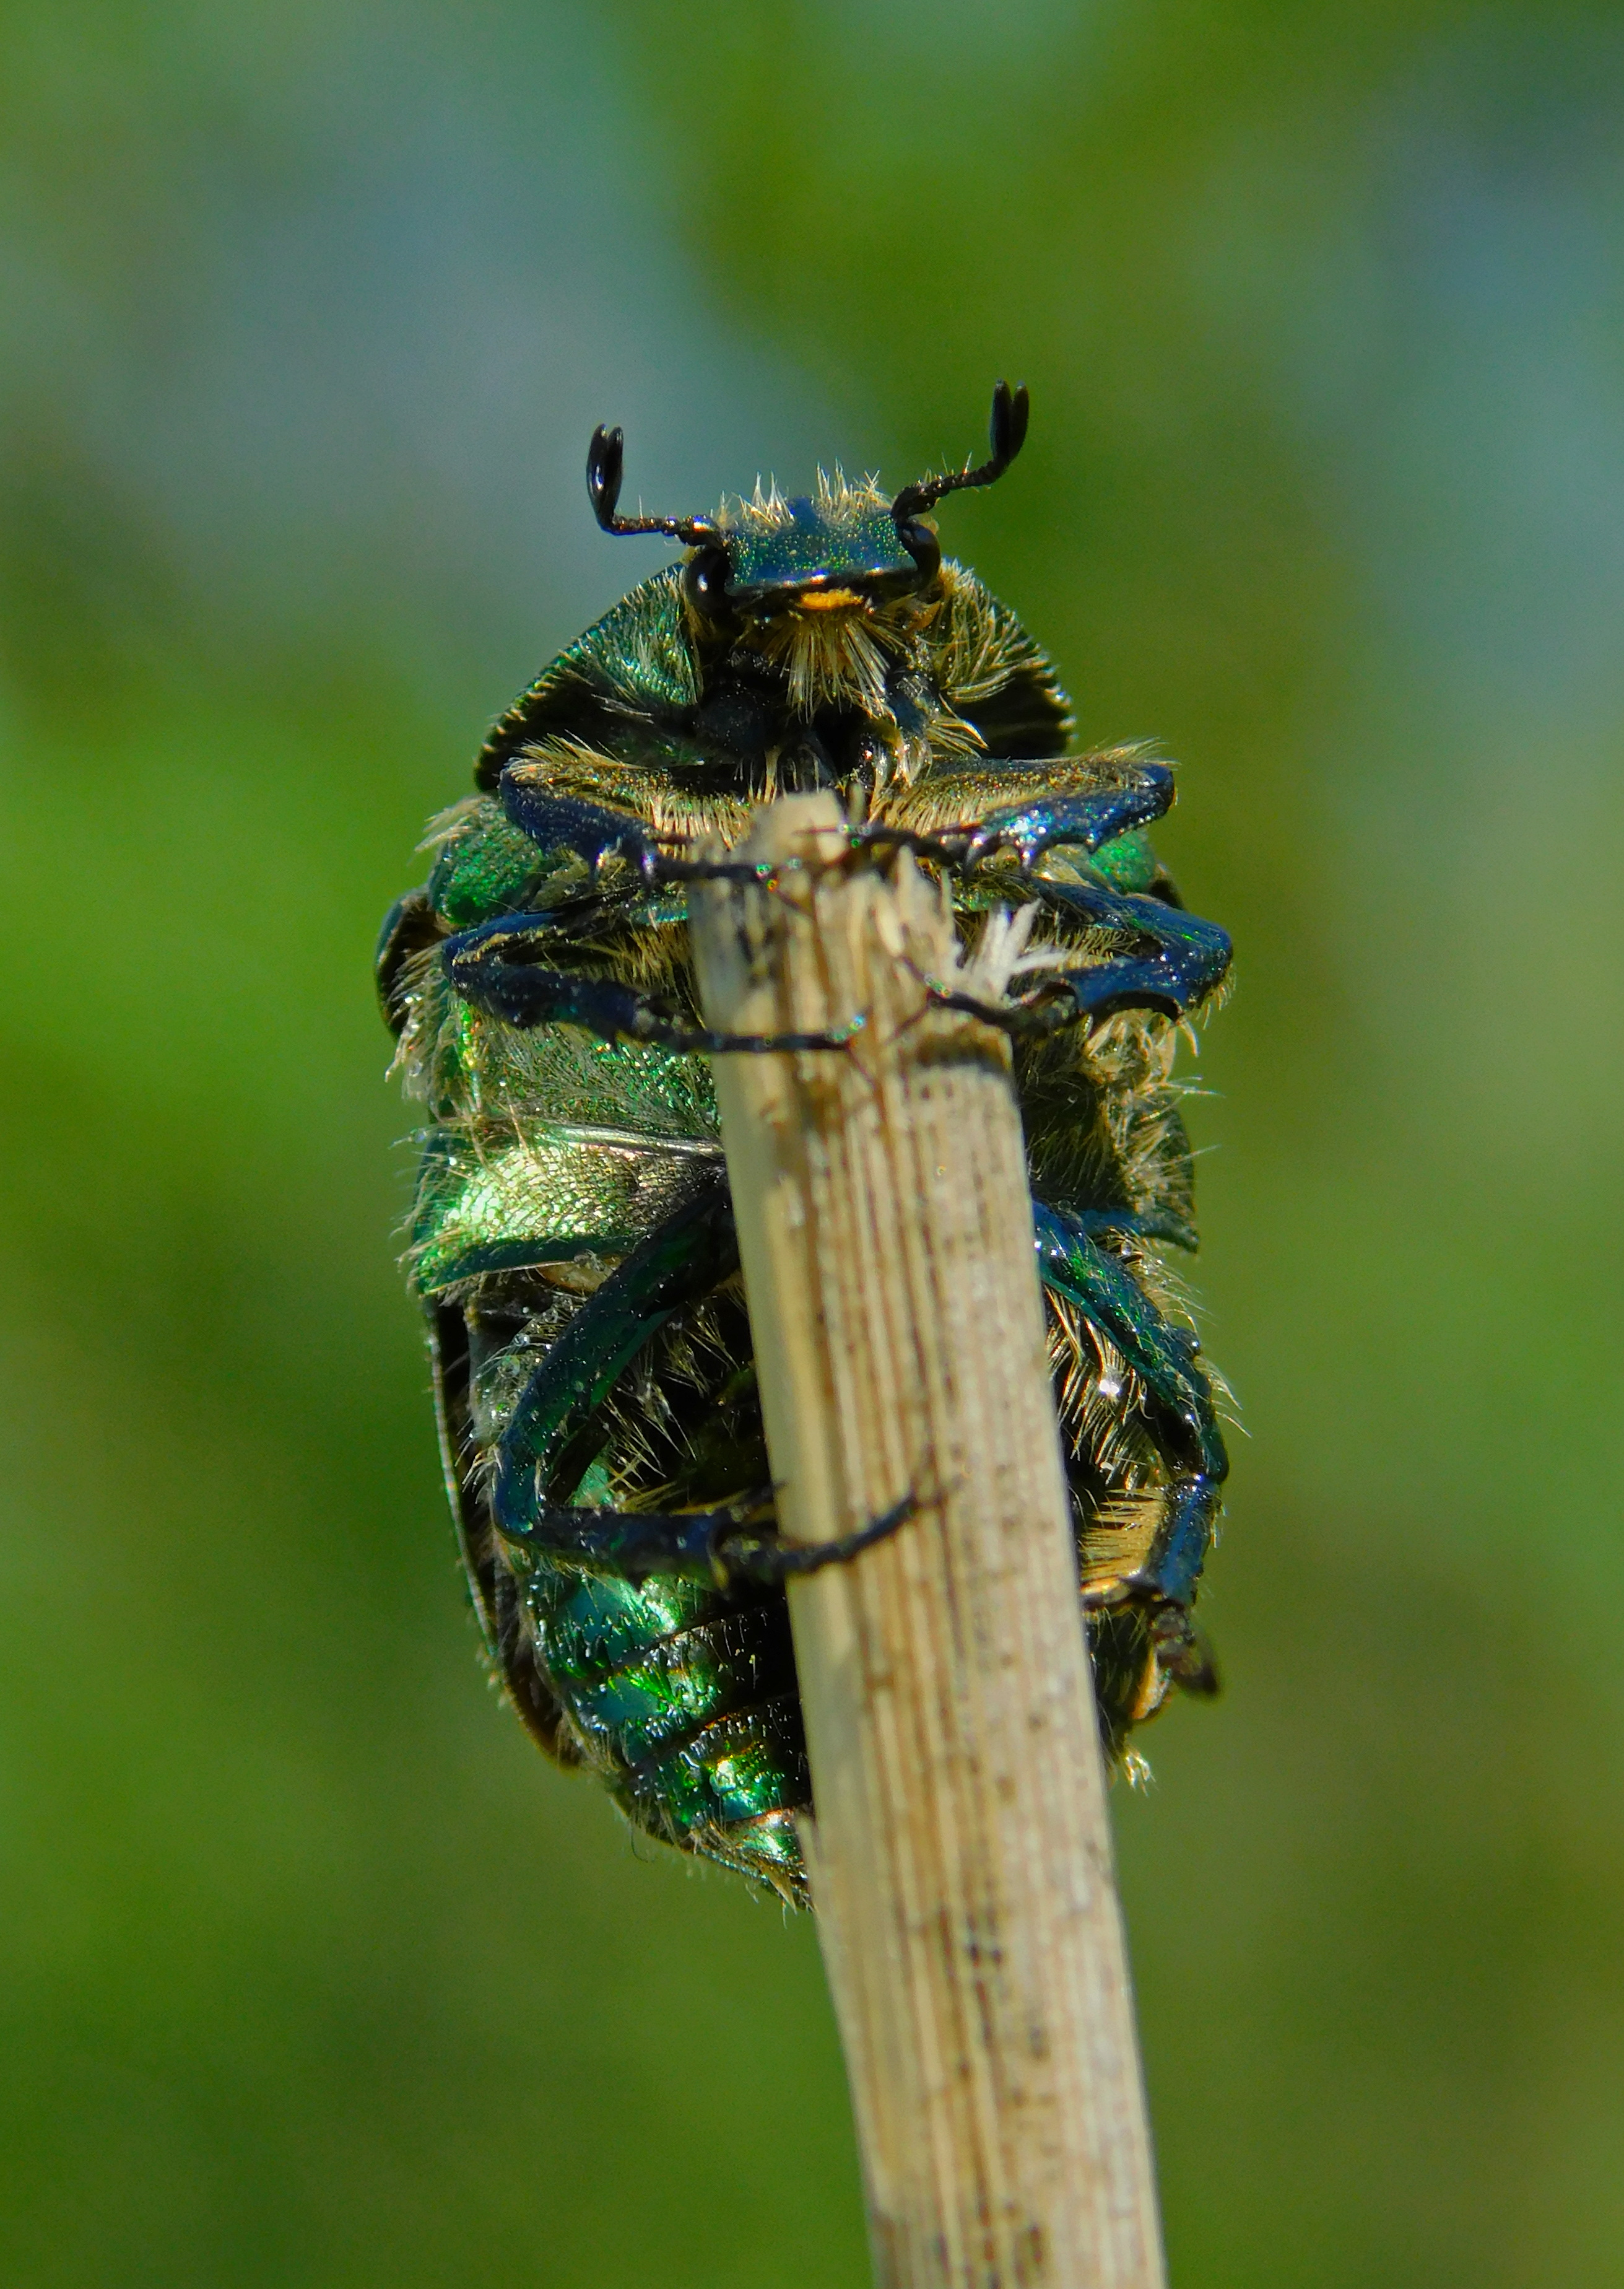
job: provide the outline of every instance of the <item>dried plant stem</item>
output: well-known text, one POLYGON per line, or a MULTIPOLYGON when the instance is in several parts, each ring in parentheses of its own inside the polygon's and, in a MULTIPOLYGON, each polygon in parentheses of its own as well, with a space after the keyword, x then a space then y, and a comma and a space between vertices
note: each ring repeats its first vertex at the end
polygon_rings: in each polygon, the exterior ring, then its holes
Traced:
MULTIPOLYGON (((771 884, 707 883, 695 896, 694 940, 707 1025, 752 1033, 833 1030, 862 1011, 866 1025, 848 1050, 720 1057, 716 1073, 768 1438, 786 1536, 817 1543, 858 1527, 914 1492, 920 1510, 887 1542, 792 1586, 791 1604, 816 1809, 804 1833, 815 1904, 848 2060, 880 2289, 1156 2289, 1164 2278, 1150 2150, 1037 1276, 1021 1125, 1004 1036, 976 1018, 931 1003, 923 979, 945 977, 958 960, 946 898, 904 856, 889 871, 850 862, 833 796, 789 798, 763 811, 741 856, 779 870, 771 884)), ((995 922, 967 986, 984 1001, 999 993, 1020 934, 995 922)))

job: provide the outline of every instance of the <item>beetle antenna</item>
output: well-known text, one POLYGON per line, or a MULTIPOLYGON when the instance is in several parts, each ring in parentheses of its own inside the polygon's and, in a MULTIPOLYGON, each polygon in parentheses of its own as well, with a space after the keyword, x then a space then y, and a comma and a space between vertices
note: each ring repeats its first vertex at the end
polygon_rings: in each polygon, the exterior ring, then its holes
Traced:
POLYGON ((587 490, 597 522, 604 531, 617 535, 655 533, 694 546, 718 538, 718 528, 706 518, 645 517, 625 518, 616 514, 623 477, 624 434, 619 426, 610 429, 600 425, 594 431, 589 448, 586 468, 587 490))
POLYGON ((989 485, 1000 477, 1019 452, 1026 436, 1029 417, 1029 394, 1024 383, 1012 392, 1007 381, 999 379, 993 393, 990 426, 991 456, 983 464, 943 475, 927 477, 904 488, 892 503, 892 514, 899 526, 930 509, 942 498, 954 491, 989 485))

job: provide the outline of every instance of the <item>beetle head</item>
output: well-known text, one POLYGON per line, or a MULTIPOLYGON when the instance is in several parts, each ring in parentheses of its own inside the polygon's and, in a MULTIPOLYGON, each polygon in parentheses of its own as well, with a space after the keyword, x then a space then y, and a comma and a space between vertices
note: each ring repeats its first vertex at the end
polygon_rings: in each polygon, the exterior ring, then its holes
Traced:
POLYGON ((785 500, 776 490, 726 507, 715 517, 620 517, 617 513, 623 472, 623 431, 598 427, 588 450, 587 483, 593 512, 602 530, 613 533, 659 533, 690 546, 684 585, 691 607, 706 622, 772 622, 786 612, 823 619, 863 611, 917 593, 935 579, 941 564, 940 546, 927 514, 945 494, 994 483, 1021 450, 1028 424, 1028 392, 1000 380, 993 395, 988 459, 977 466, 919 480, 888 501, 872 483, 857 488, 821 478, 817 495, 785 500))

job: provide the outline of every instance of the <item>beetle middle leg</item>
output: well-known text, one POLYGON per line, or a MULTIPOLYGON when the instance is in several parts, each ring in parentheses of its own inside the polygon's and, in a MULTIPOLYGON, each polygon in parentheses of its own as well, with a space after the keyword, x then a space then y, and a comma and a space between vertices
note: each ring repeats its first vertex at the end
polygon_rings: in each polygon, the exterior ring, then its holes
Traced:
POLYGON ((652 1044, 681 1052, 707 1054, 832 1051, 848 1048, 864 1028, 860 1014, 844 1027, 824 1031, 762 1035, 719 1033, 693 1024, 666 1000, 612 978, 549 968, 522 958, 522 952, 550 934, 546 916, 517 913, 485 922, 445 940, 441 953, 452 985, 466 1001, 522 1031, 555 1022, 576 1025, 603 1040, 652 1044))
POLYGON ((1180 1019, 1207 999, 1227 977, 1232 956, 1231 940, 1221 928, 1155 897, 1122 893, 1098 883, 1057 881, 1033 876, 1031 889, 1047 907, 1070 921, 1137 937, 1145 951, 1110 958, 1094 966, 1058 975, 1055 988, 1071 1000, 1078 1017, 1092 1018, 1130 1009, 1150 1009, 1180 1019))
POLYGON ((1041 877, 1022 877, 1021 887, 1045 906, 1077 924, 1137 938, 1142 949, 1073 967, 1058 959, 1033 992, 1019 999, 992 1004, 927 976, 923 981, 936 1004, 961 1010, 1014 1035, 1051 1033, 1064 1025, 1087 1024, 1126 1010, 1142 1010, 1179 1019, 1207 1000, 1226 977, 1231 959, 1230 940, 1220 928, 1156 897, 1121 894, 1102 885, 1055 881, 1041 877))

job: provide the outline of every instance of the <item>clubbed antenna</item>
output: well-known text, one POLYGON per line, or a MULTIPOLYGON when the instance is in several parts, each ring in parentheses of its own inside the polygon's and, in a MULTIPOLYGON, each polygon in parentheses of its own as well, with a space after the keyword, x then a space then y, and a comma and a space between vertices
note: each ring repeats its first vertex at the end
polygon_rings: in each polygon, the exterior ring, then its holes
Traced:
POLYGON ((983 465, 946 475, 925 478, 904 489, 892 503, 892 514, 899 527, 928 511, 942 498, 954 491, 989 485, 1000 477, 1019 452, 1026 436, 1029 417, 1029 395, 1023 384, 1012 392, 1007 381, 999 379, 993 393, 990 426, 991 456, 983 465))
POLYGON ((588 492, 596 520, 603 531, 617 535, 655 533, 694 546, 718 538, 716 526, 705 518, 642 517, 625 518, 616 514, 623 478, 624 434, 619 426, 610 429, 600 425, 594 431, 589 448, 586 471, 588 492))

